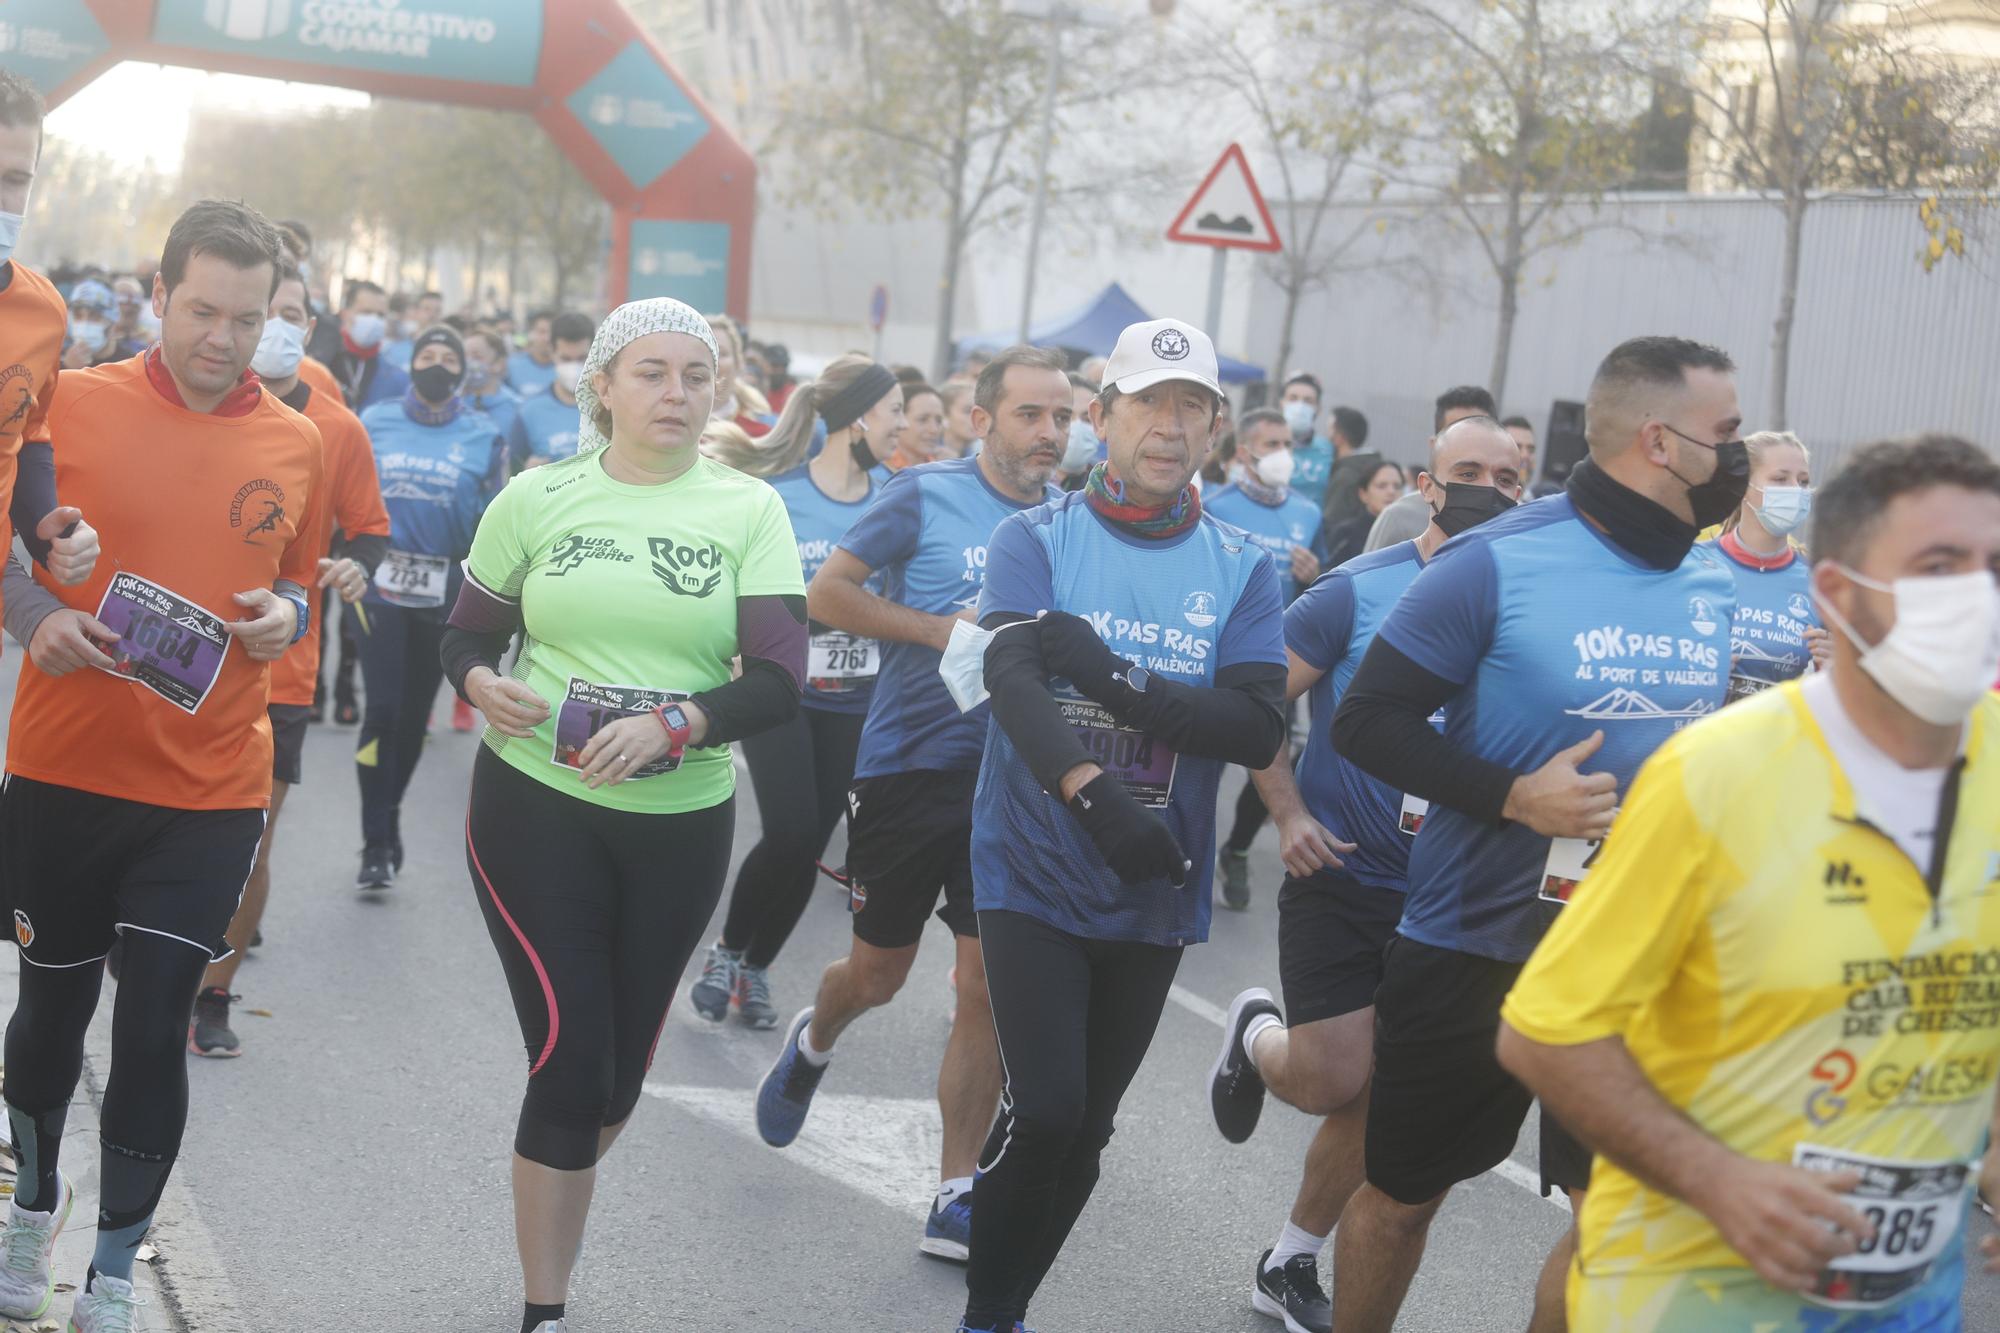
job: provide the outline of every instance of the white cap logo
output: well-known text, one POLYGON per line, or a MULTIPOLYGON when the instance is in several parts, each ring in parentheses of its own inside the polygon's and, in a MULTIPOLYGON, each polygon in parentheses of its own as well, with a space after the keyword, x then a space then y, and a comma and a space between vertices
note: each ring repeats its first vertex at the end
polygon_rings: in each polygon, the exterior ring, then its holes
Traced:
POLYGON ((1152 339, 1151 346, 1154 355, 1164 360, 1177 361, 1188 357, 1190 345, 1187 339, 1178 329, 1166 328, 1159 331, 1152 339))

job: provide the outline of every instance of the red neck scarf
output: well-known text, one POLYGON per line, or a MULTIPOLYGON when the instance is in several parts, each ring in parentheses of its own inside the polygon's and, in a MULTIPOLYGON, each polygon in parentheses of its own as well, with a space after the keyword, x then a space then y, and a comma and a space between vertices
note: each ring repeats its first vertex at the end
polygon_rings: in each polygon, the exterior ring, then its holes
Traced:
POLYGON ((1125 500, 1123 482, 1112 476, 1106 463, 1099 463, 1092 469, 1085 486, 1086 503, 1105 520, 1135 536, 1156 540, 1178 536, 1198 523, 1201 513, 1199 491, 1190 484, 1173 504, 1155 507, 1132 504, 1125 500))
POLYGON ((373 346, 363 347, 355 343, 349 338, 347 331, 343 328, 340 335, 343 348, 349 356, 365 361, 372 360, 379 354, 381 346, 379 341, 373 346))
MULTIPOLYGON (((209 415, 227 418, 246 416, 257 406, 262 391, 260 382, 252 371, 245 370, 240 378, 209 415)), ((187 405, 177 384, 163 362, 160 345, 156 344, 144 356, 145 371, 152 388, 171 404, 186 409, 187 405)))
POLYGON ((1745 548, 1737 537, 1735 530, 1722 533, 1718 543, 1731 558, 1748 567, 1763 572, 1769 572, 1786 568, 1797 559, 1797 551, 1788 543, 1781 553, 1775 556, 1762 556, 1745 548))

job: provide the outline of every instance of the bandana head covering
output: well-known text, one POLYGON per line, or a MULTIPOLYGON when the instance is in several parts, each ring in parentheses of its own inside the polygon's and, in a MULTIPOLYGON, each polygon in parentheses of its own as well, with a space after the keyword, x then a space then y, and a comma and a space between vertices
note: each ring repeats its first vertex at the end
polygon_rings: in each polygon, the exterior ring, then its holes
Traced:
POLYGON ((596 418, 603 405, 593 386, 593 374, 604 369, 625 346, 640 337, 661 332, 679 332, 698 338, 710 351, 712 368, 717 360, 717 344, 711 326, 695 309, 673 298, 650 298, 621 305, 599 326, 585 361, 583 373, 575 391, 579 414, 578 454, 605 446, 609 439, 598 427, 596 418))

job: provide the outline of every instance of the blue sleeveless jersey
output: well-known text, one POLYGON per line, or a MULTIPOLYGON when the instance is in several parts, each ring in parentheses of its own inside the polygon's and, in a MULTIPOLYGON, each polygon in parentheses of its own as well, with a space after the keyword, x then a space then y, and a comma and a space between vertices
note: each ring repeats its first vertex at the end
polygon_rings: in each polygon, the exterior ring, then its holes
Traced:
MULTIPOLYGON (((809 584, 842 537, 880 494, 881 486, 871 475, 868 491, 859 501, 838 501, 826 495, 812 479, 805 464, 768 480, 785 504, 795 536, 804 583, 809 584)), ((870 705, 879 664, 880 644, 870 640, 852 640, 815 623, 802 706, 840 713, 864 713, 870 705), (862 653, 871 669, 867 675, 847 674, 846 658, 862 653), (824 667, 826 674, 814 677, 813 667, 824 667)))
POLYGON ((1266 505, 1232 484, 1203 495, 1203 508, 1217 518, 1244 530, 1260 548, 1269 554, 1285 600, 1288 604, 1300 594, 1300 588, 1292 574, 1291 555, 1293 548, 1304 547, 1323 560, 1322 515, 1318 504, 1291 488, 1278 506, 1266 505))
POLYGON ((1313 725, 1297 769, 1296 779, 1307 812, 1342 840, 1357 844, 1340 874, 1371 887, 1400 892, 1406 888, 1411 837, 1400 829, 1403 794, 1353 765, 1334 750, 1327 730, 1339 702, 1382 623, 1424 566, 1413 542, 1404 542, 1361 556, 1322 576, 1292 603, 1285 615, 1285 645, 1308 665, 1324 673, 1308 692, 1313 725))
MULTIPOLYGON (((1148 541, 1117 531, 1095 514, 1080 491, 1011 518, 993 534, 979 615, 1064 610, 1091 621, 1112 650, 1166 679, 1212 687, 1220 669, 1243 663, 1284 664, 1281 601, 1268 557, 1243 531, 1205 514, 1190 531, 1167 541, 1148 541)), ((999 725, 988 727, 974 804, 972 859, 977 909, 1021 911, 1075 936, 1175 946, 1204 941, 1210 920, 1216 791, 1224 764, 1218 759, 1173 755, 1164 745, 1136 732, 1105 726, 1108 715, 1086 703, 1064 705, 1085 733, 1086 746, 1140 799, 1155 806, 1192 862, 1187 883, 1177 890, 1165 879, 1138 885, 1121 884, 1062 801, 1042 789, 999 725)), ((1072 692, 1056 681, 1058 697, 1072 692)))
MULTIPOLYGON (((1464 750, 1523 773, 1602 729, 1604 745, 1581 769, 1615 774, 1621 797, 1645 759, 1672 734, 1725 703, 1735 582, 1715 552, 1695 546, 1673 571, 1646 568, 1582 518, 1566 494, 1519 507, 1452 539, 1414 581, 1380 629, 1380 638, 1430 672, 1463 688, 1446 706, 1445 734, 1464 750)), ((1434 805, 1411 849, 1403 934, 1422 943, 1510 962, 1525 961, 1558 911, 1560 902, 1541 898, 1552 842, 1520 823, 1495 824, 1434 805)))
MULTIPOLYGON (((991 486, 972 457, 921 464, 894 474, 877 499, 837 544, 882 575, 881 596, 933 616, 951 616, 976 607, 986 574, 989 539, 1002 520, 1027 507, 991 486)), ((961 715, 938 673, 942 653, 921 643, 883 642, 881 664, 860 743, 856 779, 921 770, 970 771, 978 767, 989 711, 985 704, 961 715)))
POLYGON ((1812 661, 1804 636, 1806 629, 1821 627, 1811 596, 1809 567, 1794 548, 1785 564, 1775 569, 1762 568, 1739 559, 1719 541, 1704 544, 1734 576, 1737 590, 1736 610, 1731 632, 1729 697, 1734 701, 1806 673, 1812 661))

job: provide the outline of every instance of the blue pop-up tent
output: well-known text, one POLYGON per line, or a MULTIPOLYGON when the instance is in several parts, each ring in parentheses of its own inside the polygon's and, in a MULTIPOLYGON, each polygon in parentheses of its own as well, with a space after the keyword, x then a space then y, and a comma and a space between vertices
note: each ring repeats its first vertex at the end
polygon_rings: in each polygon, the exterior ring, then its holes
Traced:
MULTIPOLYGON (((1038 345, 1068 349, 1086 356, 1108 356, 1125 326, 1153 319, 1117 282, 1112 282, 1084 305, 1030 325, 1028 342, 1038 345)), ((1017 341, 1012 332, 994 332, 969 335, 956 340, 955 353, 960 361, 973 351, 995 352, 1017 341)), ((1226 383, 1249 383, 1266 379, 1263 368, 1218 355, 1220 378, 1226 383)))

